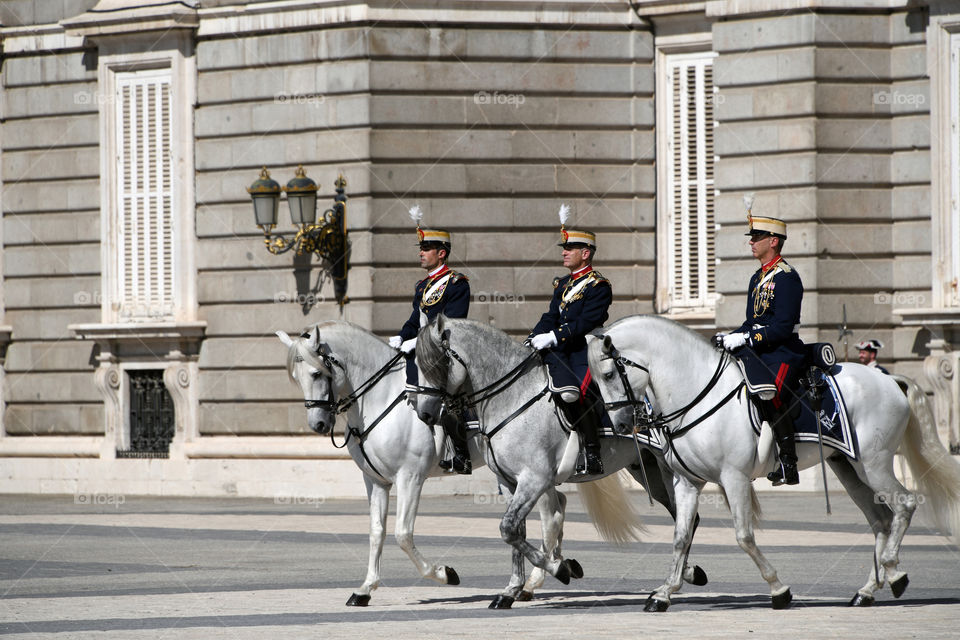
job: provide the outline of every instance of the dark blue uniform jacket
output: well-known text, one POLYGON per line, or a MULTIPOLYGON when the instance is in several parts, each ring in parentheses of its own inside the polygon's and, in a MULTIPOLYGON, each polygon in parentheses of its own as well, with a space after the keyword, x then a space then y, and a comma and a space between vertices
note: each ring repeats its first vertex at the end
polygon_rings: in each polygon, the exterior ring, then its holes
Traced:
MULTIPOLYGON (((405 322, 399 334, 402 340, 407 340, 416 337, 421 327, 421 312, 425 314, 427 322, 431 321, 441 312, 449 318, 465 318, 468 313, 471 293, 467 277, 444 266, 439 272, 420 281, 416 285, 413 300, 413 309, 409 319, 405 322)), ((407 358, 406 370, 408 384, 416 385, 418 378, 414 355, 410 353, 407 358)))
POLYGON ((584 389, 589 384, 586 335, 603 324, 608 319, 608 309, 612 301, 612 289, 609 281, 596 271, 590 270, 574 279, 571 274, 556 281, 554 292, 549 308, 531 332, 531 336, 552 331, 556 335, 558 342, 556 346, 544 352, 544 360, 548 367, 554 392, 571 388, 584 389))
POLYGON ((757 270, 751 278, 748 291, 745 322, 735 331, 747 333, 749 349, 745 348, 736 354, 743 359, 751 382, 766 384, 775 384, 779 391, 785 384, 788 389, 793 389, 804 361, 804 347, 796 331, 799 325, 803 293, 803 286, 799 275, 793 267, 780 258, 771 265, 757 270), (757 358, 762 365, 757 367, 757 358))

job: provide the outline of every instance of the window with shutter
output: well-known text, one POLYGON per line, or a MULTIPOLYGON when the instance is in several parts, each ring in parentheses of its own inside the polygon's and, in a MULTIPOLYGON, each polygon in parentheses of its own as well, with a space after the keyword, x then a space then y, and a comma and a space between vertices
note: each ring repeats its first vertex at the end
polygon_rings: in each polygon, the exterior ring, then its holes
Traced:
POLYGON ((175 302, 173 251, 173 203, 171 131, 171 71, 167 68, 118 73, 116 77, 116 177, 118 273, 116 298, 122 320, 159 320, 173 318, 175 302))
POLYGON ((715 275, 716 270, 714 200, 714 93, 712 63, 715 54, 711 52, 664 54, 657 88, 660 146, 661 153, 657 163, 661 188, 658 198, 658 233, 663 239, 659 246, 668 254, 660 260, 659 305, 661 312, 712 311, 716 298, 715 275))

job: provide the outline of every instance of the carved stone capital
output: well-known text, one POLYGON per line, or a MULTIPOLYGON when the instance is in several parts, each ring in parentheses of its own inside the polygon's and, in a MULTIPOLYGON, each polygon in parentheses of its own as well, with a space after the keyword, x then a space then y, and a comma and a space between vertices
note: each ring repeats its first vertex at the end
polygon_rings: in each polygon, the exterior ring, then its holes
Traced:
POLYGON ((960 409, 956 406, 960 396, 960 376, 957 371, 960 366, 960 353, 954 352, 948 352, 928 356, 923 362, 923 370, 926 378, 933 390, 934 413, 938 432, 941 436, 945 435, 952 453, 956 454, 960 453, 960 409))

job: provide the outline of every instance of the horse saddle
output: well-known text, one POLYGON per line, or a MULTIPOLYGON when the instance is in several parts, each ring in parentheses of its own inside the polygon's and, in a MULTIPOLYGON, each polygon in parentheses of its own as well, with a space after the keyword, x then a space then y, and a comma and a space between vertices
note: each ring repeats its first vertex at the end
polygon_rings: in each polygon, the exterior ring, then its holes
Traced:
MULTIPOLYGON (((835 375, 842 367, 836 363, 832 348, 828 343, 807 345, 807 368, 801 377, 802 383, 794 395, 799 401, 794 403, 792 411, 796 441, 816 443, 821 433, 823 445, 840 452, 855 461, 860 457, 855 433, 851 427, 848 414, 843 396, 836 382, 835 375), (813 412, 819 397, 819 411, 813 412), (818 421, 820 426, 818 435, 818 421)), ((755 433, 759 436, 762 422, 757 404, 758 398, 752 395, 749 405, 750 422, 755 433)))

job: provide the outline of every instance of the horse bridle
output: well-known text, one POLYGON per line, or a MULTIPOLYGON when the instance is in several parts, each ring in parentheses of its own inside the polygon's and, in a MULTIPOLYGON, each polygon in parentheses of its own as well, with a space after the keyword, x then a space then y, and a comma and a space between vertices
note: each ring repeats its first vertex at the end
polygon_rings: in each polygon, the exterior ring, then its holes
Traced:
MULTIPOLYGON (((468 393, 460 392, 452 393, 442 388, 417 386, 417 392, 429 395, 439 396, 445 409, 450 412, 460 414, 466 409, 474 407, 500 394, 511 386, 531 369, 534 362, 540 360, 539 352, 534 350, 512 369, 496 380, 482 388, 468 393)), ((483 432, 489 439, 508 423, 521 414, 542 396, 550 387, 546 387, 499 424, 488 432, 483 432)), ((451 361, 455 360, 463 366, 465 371, 469 371, 467 364, 463 358, 456 350, 449 346, 449 330, 445 330, 441 338, 441 348, 445 356, 451 361)))
POLYGON ((672 439, 682 435, 711 416, 739 392, 743 386, 742 382, 709 410, 692 422, 674 430, 669 430, 669 423, 683 417, 695 406, 701 402, 718 383, 730 360, 729 354, 725 351, 722 352, 716 368, 711 378, 694 399, 682 407, 667 414, 654 414, 645 401, 638 400, 627 375, 626 366, 639 369, 649 374, 649 369, 624 357, 611 345, 612 353, 608 356, 613 362, 624 390, 625 400, 603 404, 606 410, 611 411, 627 406, 631 406, 635 428, 660 428, 672 439))
MULTIPOLYGON (((328 399, 324 400, 309 399, 304 401, 305 408, 323 408, 338 415, 346 411, 356 403, 393 369, 395 365, 403 356, 402 352, 397 352, 387 363, 354 390, 351 394, 340 400, 335 400, 334 382, 331 376, 328 394, 328 399)), ((324 343, 320 342, 314 351, 315 355, 321 359, 328 370, 332 373, 335 366, 345 373, 346 369, 344 365, 328 351, 329 347, 324 343)), ((309 334, 300 337, 310 337, 309 334)))

